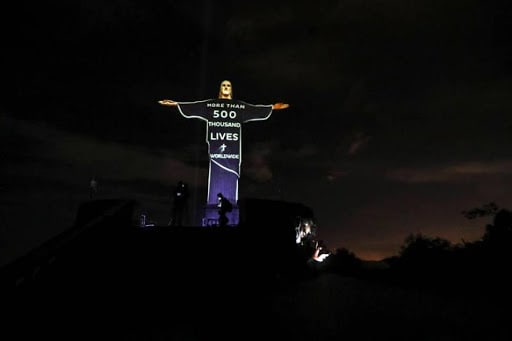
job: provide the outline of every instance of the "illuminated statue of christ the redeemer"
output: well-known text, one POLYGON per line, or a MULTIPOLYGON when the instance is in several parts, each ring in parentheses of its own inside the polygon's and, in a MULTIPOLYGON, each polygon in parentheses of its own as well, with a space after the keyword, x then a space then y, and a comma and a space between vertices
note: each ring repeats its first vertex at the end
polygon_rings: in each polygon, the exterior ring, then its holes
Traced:
POLYGON ((285 109, 290 106, 285 103, 278 103, 266 105, 256 105, 233 99, 232 85, 229 80, 221 81, 218 99, 212 99, 189 102, 179 102, 167 99, 157 101, 163 106, 176 106, 183 117, 200 119, 206 121, 206 140, 209 151, 209 171, 207 205, 217 205, 217 194, 220 193, 234 204, 238 203, 238 183, 242 159, 242 124, 248 122, 266 120, 271 116, 273 110, 285 109))

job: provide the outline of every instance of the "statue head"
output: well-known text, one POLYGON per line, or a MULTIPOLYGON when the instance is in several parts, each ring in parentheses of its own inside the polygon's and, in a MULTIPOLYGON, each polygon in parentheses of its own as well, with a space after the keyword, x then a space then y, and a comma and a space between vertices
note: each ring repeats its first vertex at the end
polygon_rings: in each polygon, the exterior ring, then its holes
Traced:
POLYGON ((221 82, 219 92, 219 98, 222 99, 232 99, 232 85, 230 81, 229 80, 225 80, 221 82))

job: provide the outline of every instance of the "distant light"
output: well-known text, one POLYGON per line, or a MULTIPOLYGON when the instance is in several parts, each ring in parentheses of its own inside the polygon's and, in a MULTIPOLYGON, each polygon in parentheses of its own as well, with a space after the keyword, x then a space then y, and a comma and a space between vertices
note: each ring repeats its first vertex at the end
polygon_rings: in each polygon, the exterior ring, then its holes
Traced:
POLYGON ((314 260, 318 262, 322 262, 331 254, 321 254, 316 257, 313 257, 314 260))

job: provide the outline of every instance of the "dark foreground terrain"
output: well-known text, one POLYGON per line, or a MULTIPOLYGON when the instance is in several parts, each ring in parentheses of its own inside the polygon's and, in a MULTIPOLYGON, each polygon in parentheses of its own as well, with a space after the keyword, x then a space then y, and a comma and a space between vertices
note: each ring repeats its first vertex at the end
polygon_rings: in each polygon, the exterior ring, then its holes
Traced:
POLYGON ((77 224, 73 230, 2 270, 3 333, 10 339, 88 340, 95 339, 128 340, 237 340, 258 339, 307 340, 510 340, 509 301, 502 293, 479 290, 477 286, 459 291, 441 292, 398 283, 376 276, 350 276, 324 271, 314 272, 291 256, 287 246, 262 243, 250 233, 235 229, 221 229, 156 227, 149 229, 138 228, 114 215, 106 214, 98 221, 77 224))

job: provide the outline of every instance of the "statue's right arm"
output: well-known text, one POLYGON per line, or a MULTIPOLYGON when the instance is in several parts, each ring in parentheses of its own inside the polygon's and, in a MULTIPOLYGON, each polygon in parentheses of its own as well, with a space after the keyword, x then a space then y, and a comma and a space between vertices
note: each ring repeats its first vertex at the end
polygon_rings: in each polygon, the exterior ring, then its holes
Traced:
POLYGON ((158 101, 159 104, 166 106, 177 106, 178 104, 179 103, 172 100, 166 99, 165 99, 163 100, 158 101))

